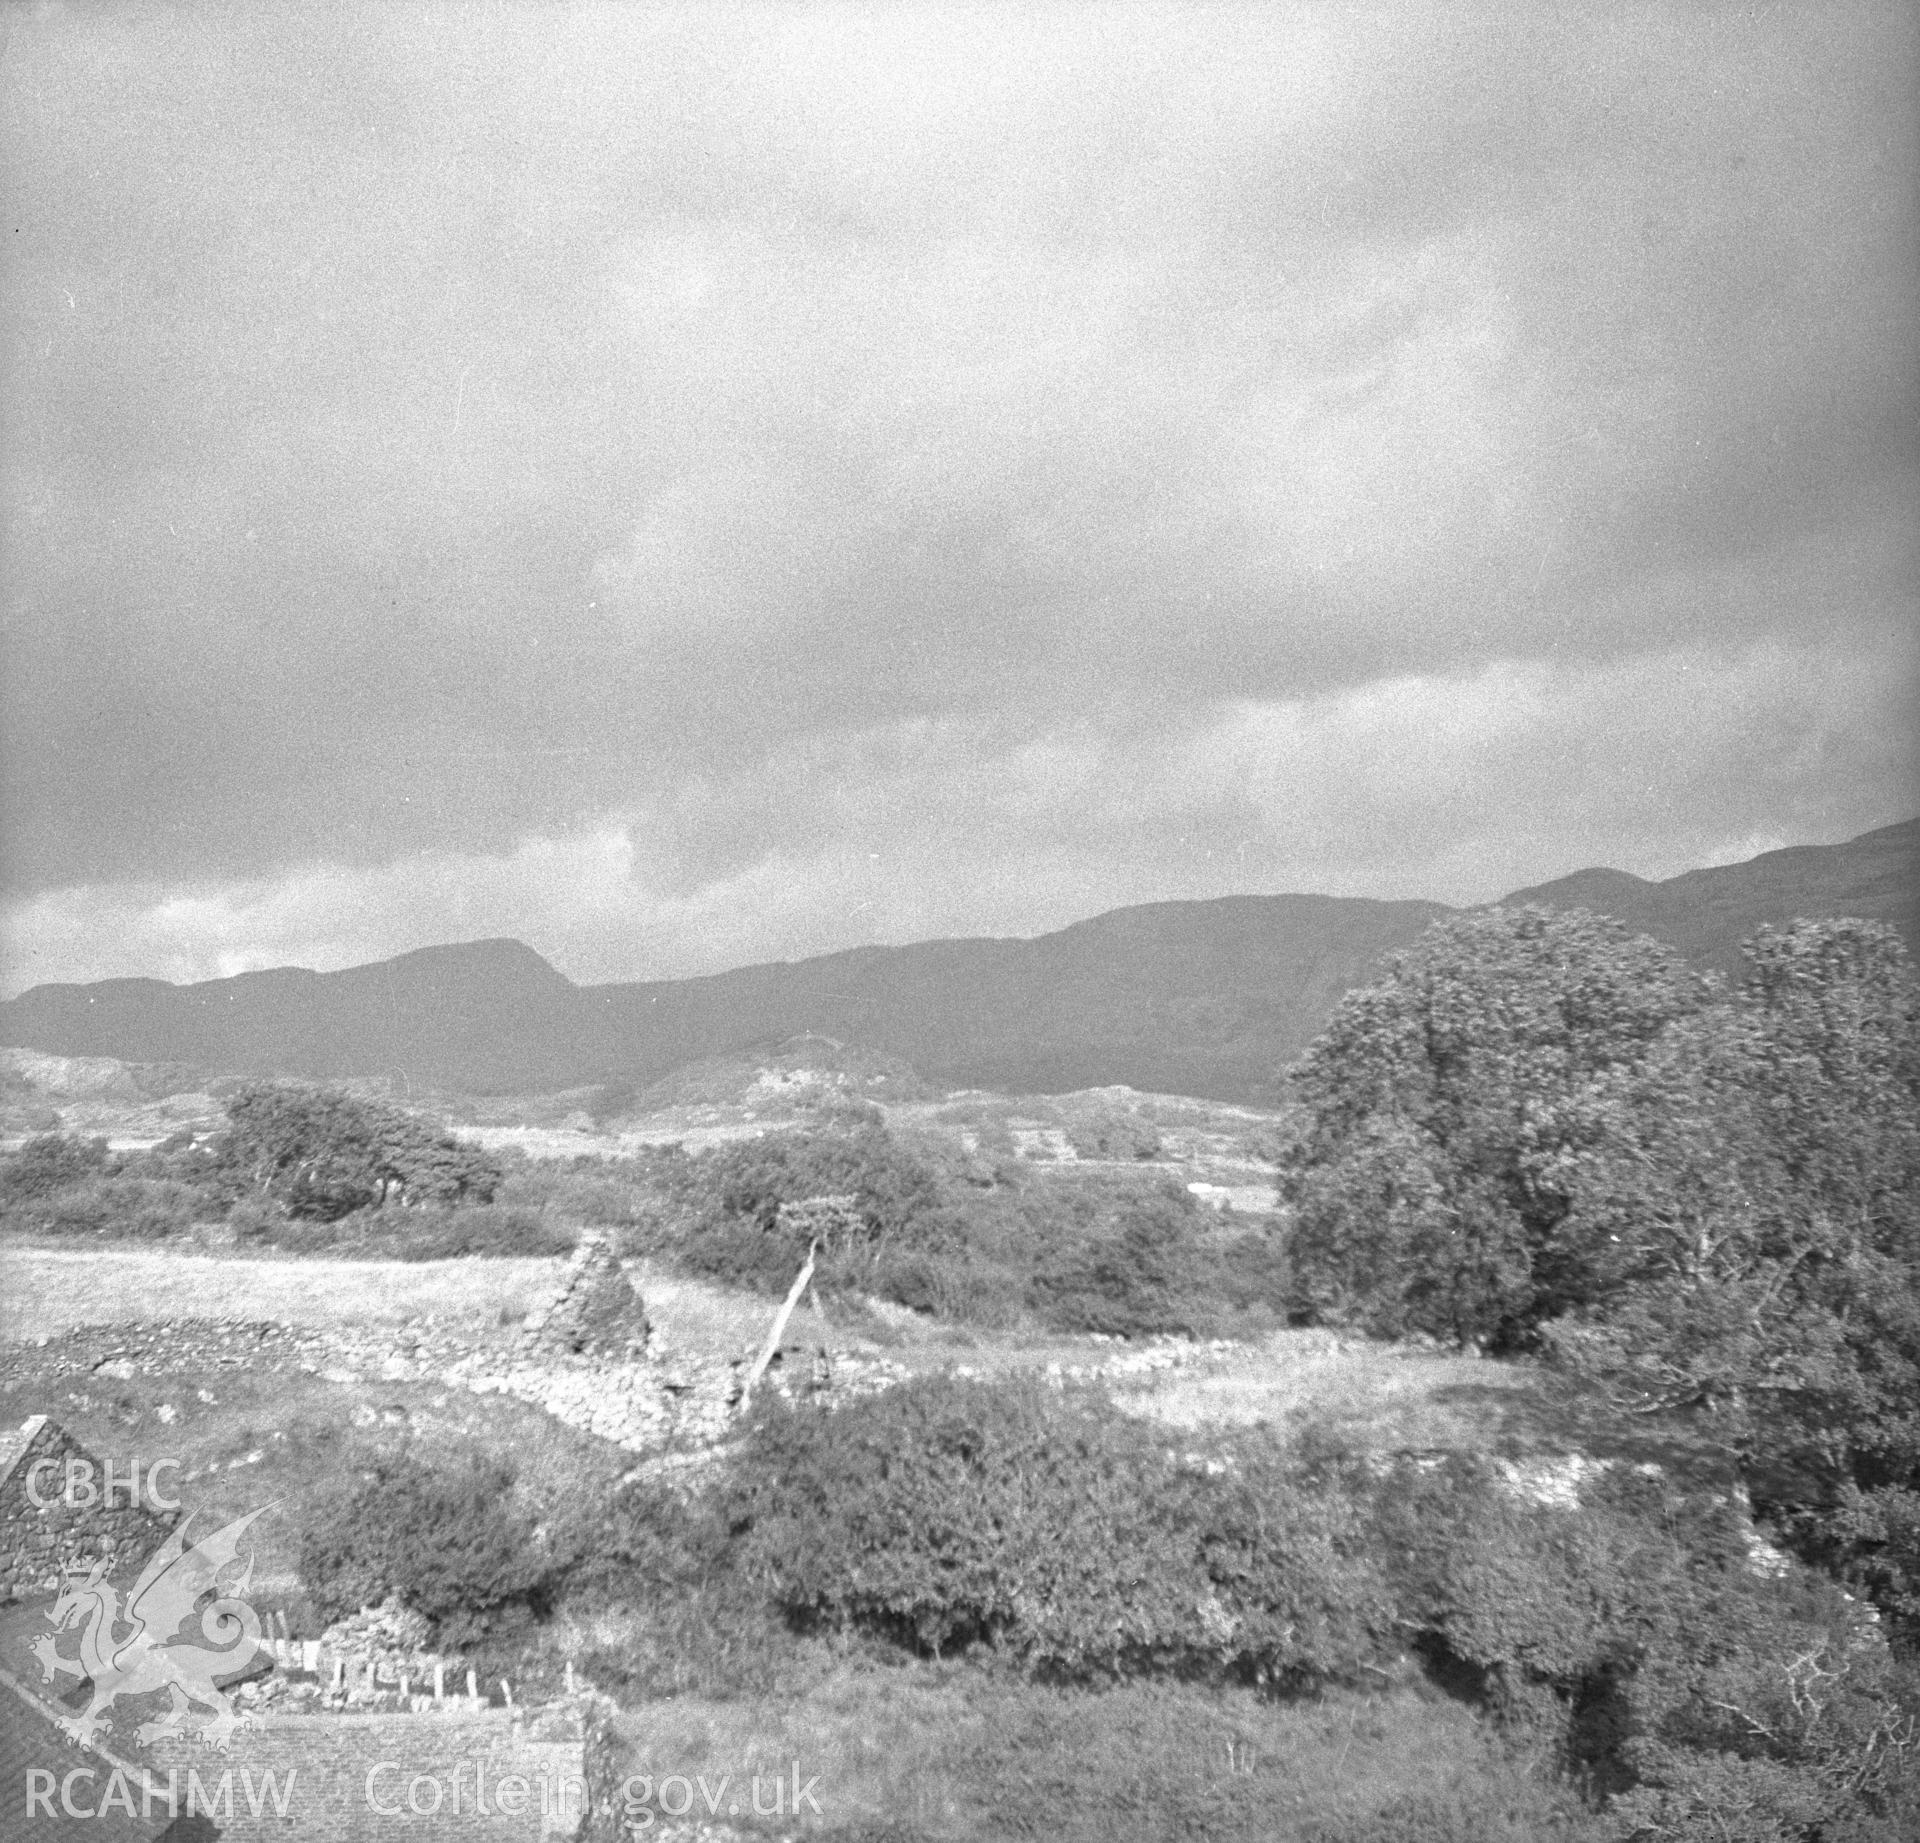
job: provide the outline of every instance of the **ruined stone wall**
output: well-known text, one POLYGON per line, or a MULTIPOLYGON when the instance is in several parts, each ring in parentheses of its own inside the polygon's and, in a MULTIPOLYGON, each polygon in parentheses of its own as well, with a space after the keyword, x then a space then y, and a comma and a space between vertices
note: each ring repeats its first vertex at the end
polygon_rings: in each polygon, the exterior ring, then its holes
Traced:
POLYGON ((116 1470, 110 1495, 103 1463, 47 1416, 34 1416, 0 1444, 0 1586, 0 1599, 54 1590, 68 1571, 85 1569, 104 1559, 113 1570, 136 1566, 164 1541, 174 1522, 173 1514, 146 1506, 116 1470))
POLYGON ((527 1318, 521 1343, 525 1352, 567 1355, 601 1355, 633 1360, 645 1355, 650 1330, 642 1303, 606 1237, 598 1231, 584 1231, 550 1301, 527 1318))
MULTIPOLYGON (((510 1395, 638 1455, 711 1445, 727 1436, 750 1356, 716 1357, 677 1350, 656 1334, 641 1358, 526 1348, 524 1342, 501 1343, 422 1318, 399 1326, 359 1325, 319 1328, 271 1322, 209 1319, 168 1321, 112 1328, 102 1345, 100 1327, 76 1332, 101 1353, 94 1372, 123 1378, 146 1368, 240 1368, 284 1364, 336 1383, 413 1382, 510 1395)), ((763 1389, 835 1405, 904 1380, 906 1370, 882 1357, 794 1342, 783 1349, 763 1380, 763 1389)))

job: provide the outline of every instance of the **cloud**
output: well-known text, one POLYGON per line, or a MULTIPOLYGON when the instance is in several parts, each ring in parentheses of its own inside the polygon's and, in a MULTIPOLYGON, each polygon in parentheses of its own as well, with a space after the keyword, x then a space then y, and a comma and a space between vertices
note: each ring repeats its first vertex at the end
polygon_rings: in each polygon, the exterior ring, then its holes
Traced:
POLYGON ((376 868, 318 862, 269 878, 215 884, 83 887, 47 892, 14 909, 8 931, 9 992, 53 976, 211 978, 272 965, 348 966, 435 941, 505 933, 531 941, 580 983, 696 974, 856 945, 974 934, 1031 934, 1127 903, 1274 889, 1483 901, 1599 860, 1655 878, 1824 833, 1830 813, 1849 814, 1836 839, 1879 816, 1850 801, 1899 770, 1914 714, 1897 688, 1911 661, 1900 650, 1861 661, 1771 644, 1732 657, 1693 649, 1610 667, 1499 664, 1454 678, 1405 677, 1294 701, 1242 700, 1185 729, 1120 737, 1093 726, 1024 740, 959 721, 910 721, 855 737, 792 742, 766 768, 687 781, 575 833, 526 837, 505 853, 422 854, 376 868))
POLYGON ((292 17, 49 8, 10 22, 5 263, 4 866, 36 966, 374 953, 462 932, 521 932, 602 975, 804 949, 979 917, 1022 933, 1120 899, 1255 885, 1493 891, 1593 857, 1674 867, 1734 836, 1837 836, 1913 809, 1913 765, 1885 740, 1912 683, 1915 455, 1913 21, 1882 9, 1652 8, 1531 18, 1504 8, 474 9, 410 4, 292 17), (1342 740, 1367 709, 1392 760, 1444 753, 1461 688, 1502 685, 1533 715, 1524 796, 1445 803, 1365 769, 1342 740), (1594 720, 1623 683, 1657 687, 1677 657, 1732 703, 1684 719, 1701 746, 1647 793, 1654 744, 1594 720), (1234 736, 1246 774, 1250 711, 1311 817, 1177 825, 1234 736), (1799 682, 1863 693, 1782 723, 1799 682))

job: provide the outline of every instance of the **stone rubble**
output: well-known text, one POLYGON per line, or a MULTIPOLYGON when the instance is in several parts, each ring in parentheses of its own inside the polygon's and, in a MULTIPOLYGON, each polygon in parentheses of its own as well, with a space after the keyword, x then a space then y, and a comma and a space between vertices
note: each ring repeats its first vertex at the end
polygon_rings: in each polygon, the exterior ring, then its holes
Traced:
MULTIPOLYGON (((681 1449, 708 1450, 726 1438, 737 1409, 748 1354, 724 1358, 679 1351, 646 1330, 645 1312, 611 1252, 602 1245, 571 1263, 551 1304, 510 1340, 476 1335, 424 1315, 395 1326, 359 1325, 319 1328, 237 1319, 164 1320, 137 1325, 79 1327, 56 1340, 87 1353, 77 1367, 110 1386, 151 1370, 285 1365, 339 1386, 405 1382, 459 1388, 477 1395, 507 1394, 643 1458, 681 1449)), ((835 1404, 890 1387, 909 1373, 900 1365, 870 1354, 791 1343, 782 1348, 764 1381, 774 1393, 835 1404)), ((363 1426, 407 1420, 403 1404, 362 1404, 354 1419, 363 1426)), ((28 1357, 0 1352, 0 1380, 28 1357)), ((69 1396, 83 1410, 101 1406, 91 1391, 69 1396)), ((45 1351, 52 1338, 27 1348, 45 1351)))

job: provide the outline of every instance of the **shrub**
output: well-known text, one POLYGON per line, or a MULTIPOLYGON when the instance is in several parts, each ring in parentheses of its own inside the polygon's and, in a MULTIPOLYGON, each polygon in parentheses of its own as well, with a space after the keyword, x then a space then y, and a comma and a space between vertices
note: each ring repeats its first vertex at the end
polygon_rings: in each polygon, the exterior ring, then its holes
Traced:
POLYGON ((479 1460, 431 1462, 411 1447, 364 1458, 355 1475, 310 1503, 301 1526, 299 1565, 302 1582, 323 1614, 331 1619, 392 1596, 434 1622, 443 1639, 457 1643, 505 1615, 542 1607, 557 1571, 554 1559, 536 1540, 533 1525, 512 1503, 513 1470, 503 1463, 479 1460))
POLYGON ((51 1234, 117 1236, 138 1239, 161 1239, 189 1231, 205 1199, 193 1187, 166 1180, 130 1177, 95 1177, 63 1188, 11 1209, 8 1216, 18 1224, 51 1234))
POLYGON ((1111 1160, 1150 1160, 1158 1157, 1163 1145, 1157 1128, 1151 1120, 1126 1108, 1107 1106, 1068 1121, 1066 1132, 1069 1144, 1080 1158, 1111 1160))
POLYGON ((423 1261, 470 1256, 505 1258, 545 1258, 571 1251, 578 1239, 575 1229, 528 1208, 499 1205, 472 1205, 447 1209, 402 1211, 366 1209, 332 1219, 300 1216, 276 1209, 269 1201, 249 1199, 233 1206, 227 1218, 241 1238, 298 1253, 338 1252, 368 1258, 423 1261))
POLYGON ((1211 1326, 1219 1304, 1204 1296, 1195 1207, 1190 1199, 1160 1195, 1123 1204, 1111 1231, 1069 1246, 1034 1273, 1029 1294, 1032 1307, 1045 1324, 1056 1330, 1124 1336, 1200 1332, 1211 1326))
POLYGON ((1274 1447, 1243 1441, 1232 1458, 1171 1450, 1164 1432, 1124 1416, 1096 1397, 1051 1392, 1036 1384, 988 1385, 932 1378, 835 1411, 764 1409, 730 1483, 729 1516, 750 1538, 750 1565, 792 1619, 870 1630, 936 1654, 980 1645, 1048 1678, 1093 1679, 1164 1668, 1291 1680, 1346 1670, 1367 1650, 1370 1624, 1383 1616, 1354 1508, 1336 1495, 1306 1493, 1274 1447))
MULTIPOLYGON (((554 1182, 544 1204, 556 1217, 586 1226, 626 1228, 642 1221, 650 1211, 650 1193, 636 1184, 612 1177, 570 1171, 554 1182)), ((522 1202, 511 1179, 497 1200, 510 1205, 522 1202)))
POLYGON ((287 1222, 286 1212, 266 1197, 247 1197, 233 1203, 226 1212, 225 1221, 236 1240, 244 1244, 274 1245, 280 1238, 287 1222))
POLYGON ((1027 1300, 1028 1279, 1024 1271, 984 1250, 962 1247, 956 1250, 937 1251, 912 1248, 882 1251, 869 1276, 870 1291, 878 1297, 937 1318, 991 1328, 1008 1328, 1019 1321, 1027 1300))
POLYGON ((828 1249, 816 1281, 827 1292, 843 1287, 867 1290, 876 1259, 887 1247, 909 1241, 915 1219, 940 1201, 935 1175, 898 1146, 882 1127, 864 1123, 851 1131, 786 1132, 718 1148, 693 1161, 692 1185, 699 1196, 674 1241, 679 1264, 696 1273, 767 1292, 784 1292, 807 1254, 807 1232, 781 1219, 782 1206, 821 1196, 852 1196, 854 1233, 843 1246, 828 1249))
POLYGON ((503 1257, 548 1257, 569 1252, 579 1240, 575 1229, 532 1210, 495 1204, 462 1206, 436 1212, 410 1212, 397 1224, 374 1220, 397 1258, 422 1261, 469 1256, 503 1257))
POLYGON ((1295 1294, 1285 1235, 1272 1226, 1250 1229, 1220 1238, 1196 1257, 1200 1270, 1205 1274, 1210 1291, 1231 1311, 1239 1314, 1264 1310, 1280 1316, 1287 1311, 1295 1294))
POLYGON ((1626 1794, 1615 1810, 1682 1835, 1805 1836, 1816 1822, 1891 1809, 1903 1791, 1900 1740, 1916 1704, 1883 1640, 1862 1610, 1829 1582, 1796 1567, 1777 1579, 1753 1567, 1745 1522, 1725 1497, 1677 1491, 1668 1480, 1616 1469, 1583 1489, 1578 1505, 1551 1509, 1518 1496, 1485 1461, 1458 1456, 1436 1467, 1402 1462, 1374 1485, 1375 1531, 1403 1619, 1431 1656, 1507 1718, 1544 1736, 1597 1789, 1626 1794), (1712 1814, 1736 1820, 1743 1809, 1781 1827, 1716 1832, 1712 1814))
POLYGON ((8 1205, 42 1199, 57 1191, 103 1174, 109 1161, 108 1141, 103 1137, 85 1139, 56 1132, 43 1133, 26 1141, 16 1152, 0 1160, 0 1204, 8 1205))
POLYGON ((590 1647, 583 1661, 595 1683, 648 1698, 681 1694, 720 1696, 766 1693, 775 1687, 790 1662, 793 1638, 765 1594, 738 1564, 742 1549, 708 1497, 687 1498, 659 1482, 631 1480, 601 1504, 582 1503, 554 1537, 555 1549, 566 1554, 565 1610, 588 1621, 592 1629, 619 1635, 590 1647))

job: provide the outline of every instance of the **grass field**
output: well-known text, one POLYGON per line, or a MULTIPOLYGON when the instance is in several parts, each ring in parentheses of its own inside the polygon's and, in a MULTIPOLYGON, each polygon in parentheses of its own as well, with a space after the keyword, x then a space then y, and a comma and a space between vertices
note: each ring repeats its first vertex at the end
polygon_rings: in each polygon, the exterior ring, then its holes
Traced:
POLYGON ((345 1323, 397 1323, 428 1312, 450 1322, 497 1323, 506 1310, 524 1315, 552 1285, 560 1264, 557 1260, 468 1258, 417 1264, 273 1256, 246 1257, 143 1248, 46 1247, 17 1242, 0 1250, 0 1341, 20 1341, 59 1333, 77 1324, 133 1322, 192 1317, 237 1317, 319 1327, 345 1323))
POLYGON ((1372 1834, 1543 1843, 1576 1813, 1573 1801, 1515 1758, 1501 1756, 1471 1712, 1411 1678, 1379 1693, 1336 1690, 1296 1702, 1240 1691, 1166 1683, 1077 1692, 1019 1683, 972 1666, 911 1662, 879 1667, 863 1661, 825 1670, 799 1697, 721 1702, 685 1698, 624 1713, 625 1769, 651 1781, 650 1803, 681 1803, 676 1777, 693 1789, 694 1812, 748 1810, 756 1773, 765 1808, 775 1781, 810 1783, 826 1826, 897 1825, 901 1833, 976 1843, 1027 1837, 1058 1843, 1161 1843, 1170 1837, 1301 1843, 1399 1806, 1406 1827, 1372 1834))

